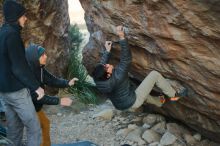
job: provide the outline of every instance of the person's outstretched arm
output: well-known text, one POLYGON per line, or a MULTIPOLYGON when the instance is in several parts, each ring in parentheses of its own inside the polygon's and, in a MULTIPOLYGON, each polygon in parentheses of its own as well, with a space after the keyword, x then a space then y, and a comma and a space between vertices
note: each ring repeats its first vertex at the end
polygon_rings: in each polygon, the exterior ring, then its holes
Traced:
POLYGON ((43 69, 43 75, 44 79, 43 80, 44 84, 45 84, 52 87, 60 88, 64 88, 69 87, 74 85, 77 80, 78 82, 78 78, 74 78, 70 80, 67 80, 62 78, 58 78, 50 73, 50 72, 45 69, 43 69))
POLYGON ((70 98, 66 97, 61 98, 54 96, 44 95, 42 99, 38 100, 36 100, 37 95, 34 91, 31 96, 32 96, 33 103, 36 103, 50 105, 57 105, 59 104, 63 106, 70 106, 72 104, 72 100, 70 98))
POLYGON ((125 36, 124 31, 122 26, 118 26, 117 29, 117 33, 120 39, 120 41, 119 42, 121 47, 120 60, 119 64, 116 66, 114 74, 115 74, 116 78, 120 79, 124 77, 123 76, 127 75, 132 60, 132 56, 131 51, 129 47, 126 38, 125 40, 125 36))
POLYGON ((44 84, 45 84, 52 87, 60 88, 64 88, 69 87, 69 81, 61 78, 58 78, 50 73, 50 72, 45 69, 43 69, 43 80, 44 84))
POLYGON ((60 101, 60 99, 58 97, 54 96, 44 95, 43 98, 42 98, 39 100, 38 101, 36 97, 37 97, 36 91, 35 93, 34 91, 31 95, 33 103, 45 104, 50 105, 58 105, 60 101))

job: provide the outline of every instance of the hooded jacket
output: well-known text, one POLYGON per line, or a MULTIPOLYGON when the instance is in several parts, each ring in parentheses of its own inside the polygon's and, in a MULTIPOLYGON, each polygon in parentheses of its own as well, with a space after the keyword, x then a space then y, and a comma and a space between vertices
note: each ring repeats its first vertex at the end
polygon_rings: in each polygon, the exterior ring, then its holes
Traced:
MULTIPOLYGON (((130 108, 134 103, 136 99, 135 91, 133 86, 131 86, 128 75, 128 71, 130 66, 132 57, 131 56, 131 52, 129 48, 126 40, 120 40, 119 42, 121 46, 121 50, 120 63, 114 68, 111 76, 109 79, 102 81, 99 80, 95 80, 96 86, 100 92, 107 94, 108 97, 116 108, 120 110, 124 110, 130 108)), ((105 51, 103 55, 100 63, 103 64, 107 64, 110 56, 110 52, 105 51)))
MULTIPOLYGON (((41 66, 39 60, 38 52, 37 51, 38 45, 31 44, 26 50, 26 57, 30 67, 36 79, 40 82, 40 85, 44 90, 45 86, 45 85, 52 86, 50 87, 64 88, 69 86, 68 83, 69 81, 64 79, 58 78, 53 75, 44 68, 44 66, 41 66)), ((45 95, 41 100, 37 100, 37 95, 35 91, 31 90, 31 94, 32 98, 36 111, 40 111, 43 105, 44 104, 51 105, 55 105, 59 104, 59 98, 57 97, 45 95)))
POLYGON ((38 89, 40 85, 32 73, 32 72, 29 66, 25 57, 25 50, 23 42, 20 35, 20 32, 22 28, 16 23, 6 23, 1 27, 0 34, 0 92, 14 92, 20 90, 24 88, 28 88, 34 91, 38 89))

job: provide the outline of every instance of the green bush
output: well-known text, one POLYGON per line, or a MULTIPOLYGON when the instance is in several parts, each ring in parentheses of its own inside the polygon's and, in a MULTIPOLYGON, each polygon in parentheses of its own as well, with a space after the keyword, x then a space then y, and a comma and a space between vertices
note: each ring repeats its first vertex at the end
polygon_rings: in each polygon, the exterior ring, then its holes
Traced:
POLYGON ((81 32, 80 31, 79 27, 75 24, 76 25, 71 25, 69 30, 69 34, 71 46, 70 53, 71 53, 70 58, 68 73, 68 78, 71 78, 76 77, 80 80, 76 82, 76 84, 68 89, 69 93, 70 93, 85 103, 93 103, 93 104, 97 103, 96 95, 96 91, 94 85, 91 81, 88 81, 88 74, 85 68, 82 63, 82 51, 81 44, 83 40, 83 36, 81 32))

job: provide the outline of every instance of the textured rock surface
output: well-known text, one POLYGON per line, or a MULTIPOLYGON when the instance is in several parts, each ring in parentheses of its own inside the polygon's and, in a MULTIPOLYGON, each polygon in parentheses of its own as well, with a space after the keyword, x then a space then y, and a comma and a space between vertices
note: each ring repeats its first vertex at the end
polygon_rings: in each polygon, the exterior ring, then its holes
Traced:
MULTIPOLYGON (((48 67, 51 72, 55 74, 60 76, 66 72, 68 51, 69 46, 68 45, 68 28, 70 23, 68 11, 68 4, 67 0, 50 0, 46 1, 34 0, 21 0, 22 4, 26 7, 27 11, 28 22, 23 32, 23 36, 26 46, 32 43, 36 43, 41 45, 45 47, 48 55, 48 67)), ((2 0, 0 0, 0 5, 1 10, 0 15, 0 23, 3 24, 2 9, 2 0)))
MULTIPOLYGON (((199 131, 204 135, 216 141, 220 141, 220 61, 220 54, 219 50, 220 42, 220 0, 214 0, 210 1, 204 0, 139 0, 80 0, 85 12, 85 18, 91 36, 89 42, 84 49, 84 63, 90 73, 94 66, 98 60, 105 40, 118 40, 113 29, 117 25, 122 24, 129 28, 128 37, 129 42, 133 55, 132 65, 130 70, 131 74, 141 81, 152 69, 157 70, 167 77, 179 82, 190 91, 189 97, 182 99, 176 104, 168 104, 163 106, 163 110, 153 107, 157 111, 180 120, 191 127, 199 131)), ((118 62, 119 50, 117 45, 113 50, 113 60, 118 62)))

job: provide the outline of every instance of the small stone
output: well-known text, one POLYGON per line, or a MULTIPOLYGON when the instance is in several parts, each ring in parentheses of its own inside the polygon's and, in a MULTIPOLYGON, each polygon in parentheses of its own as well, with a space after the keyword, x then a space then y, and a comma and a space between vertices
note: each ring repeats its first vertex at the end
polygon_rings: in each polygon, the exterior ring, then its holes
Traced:
POLYGON ((169 145, 170 145, 174 143, 177 139, 178 138, 169 132, 166 132, 162 137, 160 141, 161 146, 162 145, 166 145, 164 146, 169 145))
POLYGON ((160 0, 151 0, 156 3, 160 0))
POLYGON ((128 140, 133 141, 138 143, 138 145, 142 145, 146 143, 141 137, 142 131, 140 128, 138 129, 136 129, 130 132, 126 138, 128 140))
POLYGON ((154 142, 148 145, 149 146, 158 146, 159 144, 159 142, 154 142))
POLYGON ((62 113, 57 113, 57 116, 62 116, 62 113))
MULTIPOLYGON (((172 145, 173 146, 188 146, 185 142, 180 140, 176 140, 172 145)), ((200 146, 200 145, 199 144, 199 146, 200 146)))
POLYGON ((130 122, 139 122, 143 119, 141 117, 137 117, 130 122))
POLYGON ((133 146, 134 144, 134 142, 132 141, 128 141, 127 144, 133 146))
POLYGON ((113 116, 113 110, 111 109, 107 109, 105 110, 104 110, 97 114, 93 115, 93 118, 100 118, 106 120, 111 120, 113 116))
POLYGON ((200 134, 196 134, 192 136, 196 139, 194 140, 201 141, 201 135, 200 134))
POLYGON ((148 129, 152 127, 150 125, 145 123, 142 127, 146 129, 148 129))
POLYGON ((126 128, 127 129, 121 129, 118 131, 117 131, 116 135, 119 136, 126 137, 130 131, 130 130, 126 128))
POLYGON ((143 119, 143 123, 150 125, 151 125, 155 124, 156 120, 156 116, 152 114, 149 114, 148 116, 143 119))
POLYGON ((165 118, 163 116, 154 114, 149 114, 148 116, 143 119, 143 123, 145 123, 151 125, 151 126, 155 124, 156 123, 165 121, 165 118))
POLYGON ((134 130, 135 129, 139 127, 135 124, 129 124, 128 127, 128 129, 134 130))
POLYGON ((164 134, 166 131, 166 123, 165 122, 161 122, 157 124, 151 128, 153 130, 160 134, 164 134))
POLYGON ((150 130, 147 130, 143 133, 142 138, 148 142, 148 143, 159 142, 161 137, 159 134, 154 131, 149 129, 150 130))
POLYGON ((111 121, 116 122, 117 122, 117 118, 115 118, 111 121))
POLYGON ((126 121, 126 119, 122 117, 118 117, 118 121, 122 121, 120 122, 126 121))
POLYGON ((185 140, 188 144, 192 145, 196 143, 196 140, 192 135, 186 134, 183 136, 185 140))
POLYGON ((121 124, 118 122, 114 122, 116 123, 111 124, 116 127, 117 126, 121 124))
POLYGON ((187 134, 191 134, 187 129, 175 123, 169 123, 165 126, 167 126, 167 131, 173 134, 174 135, 179 139, 181 139, 182 135, 187 134))

